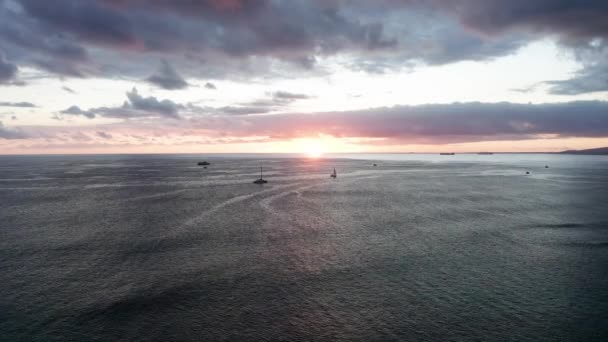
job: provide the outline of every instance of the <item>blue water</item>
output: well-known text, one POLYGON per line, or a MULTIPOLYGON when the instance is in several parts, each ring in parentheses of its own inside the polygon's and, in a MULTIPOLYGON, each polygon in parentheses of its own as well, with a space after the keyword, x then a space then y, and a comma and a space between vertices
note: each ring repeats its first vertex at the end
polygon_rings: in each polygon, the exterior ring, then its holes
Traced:
POLYGON ((604 341, 608 339, 608 157, 540 155, 344 155, 318 159, 294 157, 223 155, 56 156, 0 157, 0 341, 279 341, 337 340, 348 341, 604 341), (260 163, 264 164, 266 185, 255 185, 260 163), (201 159, 213 163, 207 170, 195 165, 201 159), (334 167, 339 178, 328 178, 334 167))

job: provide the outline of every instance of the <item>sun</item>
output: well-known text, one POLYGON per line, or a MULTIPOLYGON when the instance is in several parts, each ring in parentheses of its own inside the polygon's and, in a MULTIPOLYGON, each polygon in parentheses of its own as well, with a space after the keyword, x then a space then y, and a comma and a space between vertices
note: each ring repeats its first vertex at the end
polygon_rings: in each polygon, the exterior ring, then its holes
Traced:
POLYGON ((310 158, 319 158, 323 155, 324 151, 323 145, 318 142, 311 142, 307 144, 306 145, 304 149, 306 155, 310 158))

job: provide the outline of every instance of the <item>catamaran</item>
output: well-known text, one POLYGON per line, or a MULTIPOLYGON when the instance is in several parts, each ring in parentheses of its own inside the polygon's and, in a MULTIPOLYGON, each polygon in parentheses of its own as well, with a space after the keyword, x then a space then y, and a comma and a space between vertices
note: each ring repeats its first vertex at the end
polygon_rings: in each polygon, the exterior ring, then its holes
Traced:
POLYGON ((260 178, 254 181, 253 183, 258 184, 265 184, 269 181, 264 180, 263 177, 263 170, 261 165, 260 168, 260 178))

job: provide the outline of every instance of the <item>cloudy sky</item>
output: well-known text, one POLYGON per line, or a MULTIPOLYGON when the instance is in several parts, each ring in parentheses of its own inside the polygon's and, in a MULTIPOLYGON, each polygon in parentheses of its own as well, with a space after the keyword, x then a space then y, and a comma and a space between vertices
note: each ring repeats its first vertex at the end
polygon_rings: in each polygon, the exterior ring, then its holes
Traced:
POLYGON ((323 152, 551 151, 608 146, 608 0, 599 0, 227 0, 0 0, 0 153, 231 152, 323 152))

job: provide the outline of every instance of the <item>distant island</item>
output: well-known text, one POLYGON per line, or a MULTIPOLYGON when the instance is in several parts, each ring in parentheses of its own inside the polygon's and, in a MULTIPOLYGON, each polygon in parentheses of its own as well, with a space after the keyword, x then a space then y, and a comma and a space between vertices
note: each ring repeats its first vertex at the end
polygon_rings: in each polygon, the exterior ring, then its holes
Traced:
POLYGON ((569 150, 561 152, 559 153, 563 154, 567 154, 588 155, 608 155, 608 147, 601 147, 603 148, 599 148, 580 150, 569 150))

